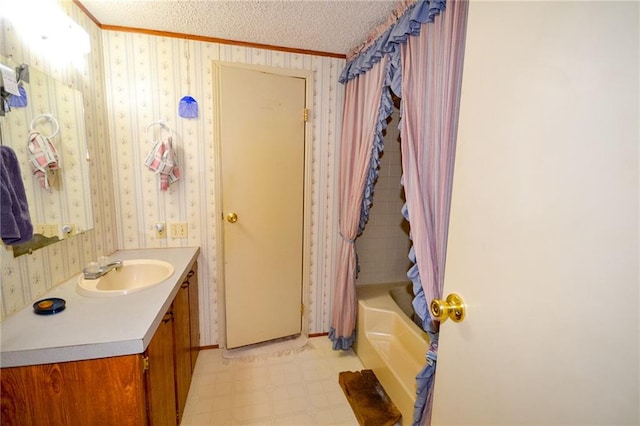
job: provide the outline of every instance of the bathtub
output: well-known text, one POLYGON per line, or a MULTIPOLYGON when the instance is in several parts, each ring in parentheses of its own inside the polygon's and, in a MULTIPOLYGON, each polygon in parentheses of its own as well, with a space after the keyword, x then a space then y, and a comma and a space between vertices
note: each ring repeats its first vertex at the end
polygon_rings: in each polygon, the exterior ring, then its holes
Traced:
POLYGON ((413 314, 411 284, 406 282, 357 286, 358 305, 357 336, 354 346, 354 350, 366 368, 372 370, 393 402, 402 414, 402 425, 408 425, 412 423, 416 391, 415 375, 424 367, 429 340, 427 334, 410 318, 413 314))

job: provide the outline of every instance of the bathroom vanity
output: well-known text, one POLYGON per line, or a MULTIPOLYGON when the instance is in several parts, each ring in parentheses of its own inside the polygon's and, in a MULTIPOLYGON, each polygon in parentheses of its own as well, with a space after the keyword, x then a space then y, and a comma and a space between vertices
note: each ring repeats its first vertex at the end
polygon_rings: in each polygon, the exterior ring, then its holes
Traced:
POLYGON ((77 277, 55 288, 44 296, 66 299, 66 309, 53 315, 36 315, 30 305, 1 322, 1 370, 0 374, 2 425, 59 425, 64 424, 93 425, 178 425, 182 416, 199 347, 198 292, 197 266, 198 248, 164 248, 120 251, 110 256, 110 260, 155 259, 171 262, 175 269, 174 274, 159 284, 138 292, 114 297, 85 297, 76 292, 77 277))

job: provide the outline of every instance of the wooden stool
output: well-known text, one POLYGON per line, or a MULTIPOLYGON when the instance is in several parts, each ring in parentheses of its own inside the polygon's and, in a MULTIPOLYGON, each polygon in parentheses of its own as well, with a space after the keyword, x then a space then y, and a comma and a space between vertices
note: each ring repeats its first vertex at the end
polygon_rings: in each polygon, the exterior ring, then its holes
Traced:
POLYGON ((348 401, 351 406, 360 426, 389 426, 400 425, 401 413, 390 399, 375 375, 372 370, 364 370, 357 372, 339 372, 339 383, 343 390, 348 401))

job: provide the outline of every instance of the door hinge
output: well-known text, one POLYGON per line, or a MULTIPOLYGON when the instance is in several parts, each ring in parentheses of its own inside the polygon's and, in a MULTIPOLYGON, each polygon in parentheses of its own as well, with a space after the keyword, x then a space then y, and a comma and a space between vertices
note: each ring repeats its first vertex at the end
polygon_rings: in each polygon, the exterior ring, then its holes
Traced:
POLYGON ((308 110, 309 109, 305 108, 303 110, 303 118, 304 122, 307 122, 308 120, 308 110))
POLYGON ((300 308, 300 313, 303 314, 304 312, 304 304, 301 303, 300 308))
POLYGON ((143 359, 143 373, 149 370, 150 366, 149 361, 149 357, 147 356, 143 356, 142 361, 143 359))

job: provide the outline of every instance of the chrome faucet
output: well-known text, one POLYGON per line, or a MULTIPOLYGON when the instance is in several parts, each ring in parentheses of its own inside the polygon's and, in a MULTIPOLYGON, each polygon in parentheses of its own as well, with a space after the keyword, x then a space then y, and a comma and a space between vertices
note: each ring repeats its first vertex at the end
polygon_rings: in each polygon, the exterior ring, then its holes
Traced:
MULTIPOLYGON (((109 272, 114 269, 119 270, 123 265, 123 261, 119 260, 121 261, 116 261, 109 263, 102 267, 99 266, 97 270, 86 268, 83 269, 84 279, 97 279, 105 275, 109 272)), ((95 262, 94 265, 98 265, 95 262)))

